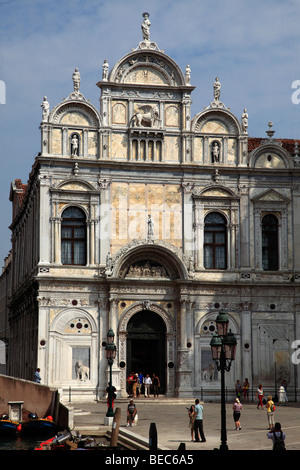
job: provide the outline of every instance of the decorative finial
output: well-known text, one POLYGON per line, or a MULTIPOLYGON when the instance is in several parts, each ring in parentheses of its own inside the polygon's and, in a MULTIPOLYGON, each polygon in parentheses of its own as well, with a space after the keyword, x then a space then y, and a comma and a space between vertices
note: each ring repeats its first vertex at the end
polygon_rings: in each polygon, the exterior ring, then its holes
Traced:
POLYGON ((150 16, 148 12, 144 12, 142 16, 144 17, 144 20, 141 26, 142 31, 143 35, 143 40, 149 41, 150 39, 150 28, 151 24, 149 20, 149 16, 150 16))
POLYGON ((273 122, 270 121, 268 124, 269 128, 270 129, 266 131, 267 134, 270 139, 272 138, 275 132, 276 131, 272 130, 273 122))

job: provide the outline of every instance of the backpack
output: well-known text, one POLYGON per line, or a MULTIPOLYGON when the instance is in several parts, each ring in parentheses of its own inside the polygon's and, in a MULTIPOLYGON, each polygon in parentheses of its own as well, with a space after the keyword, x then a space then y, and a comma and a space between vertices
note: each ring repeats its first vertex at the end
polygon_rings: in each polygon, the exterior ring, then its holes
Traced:
POLYGON ((274 437, 274 441, 273 450, 279 451, 286 450, 284 441, 282 435, 282 431, 279 438, 277 437, 275 432, 273 433, 274 437))

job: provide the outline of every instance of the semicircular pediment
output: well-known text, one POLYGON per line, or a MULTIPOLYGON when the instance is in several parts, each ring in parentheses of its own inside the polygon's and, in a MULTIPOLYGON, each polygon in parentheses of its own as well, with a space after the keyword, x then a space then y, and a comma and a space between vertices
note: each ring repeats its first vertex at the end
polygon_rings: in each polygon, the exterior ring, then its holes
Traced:
POLYGON ((115 278, 147 278, 153 280, 157 280, 162 279, 166 280, 175 279, 187 279, 192 270, 190 265, 191 261, 188 257, 183 254, 182 251, 170 244, 161 240, 149 240, 134 240, 120 249, 111 260, 112 269, 108 272, 115 278))
POLYGON ((113 82, 122 83, 162 86, 182 86, 185 84, 184 77, 180 68, 174 61, 165 54, 161 52, 149 50, 145 51, 141 50, 132 52, 119 61, 113 68, 108 79, 113 82))
POLYGON ((66 126, 81 126, 86 127, 90 126, 95 127, 99 126, 100 122, 100 118, 98 114, 96 109, 91 105, 85 102, 77 102, 70 100, 71 101, 64 102, 54 108, 51 113, 49 118, 49 122, 56 124, 60 124, 66 126))
POLYGON ((210 198, 217 198, 219 197, 234 198, 238 196, 230 189, 220 185, 213 185, 213 186, 202 188, 196 188, 198 187, 193 188, 192 192, 193 196, 197 197, 210 198))
POLYGON ((193 118, 192 126, 192 130, 197 133, 218 134, 232 134, 237 135, 240 131, 240 126, 235 116, 227 110, 221 109, 216 109, 214 110, 207 110, 200 113, 193 118))

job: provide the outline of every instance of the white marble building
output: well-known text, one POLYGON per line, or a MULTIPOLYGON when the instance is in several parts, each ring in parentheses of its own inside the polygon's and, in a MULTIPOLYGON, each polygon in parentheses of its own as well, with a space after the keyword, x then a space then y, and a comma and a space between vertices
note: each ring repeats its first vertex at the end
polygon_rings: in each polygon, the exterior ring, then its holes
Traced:
POLYGON ((11 185, 11 199, 13 207, 12 249, 1 278, 6 287, 0 318, 9 320, 9 336, 4 338, 8 348, 7 374, 31 380, 35 367, 41 368, 43 383, 59 388, 63 398, 89 400, 104 396, 108 380, 108 370, 105 349, 107 330, 113 328, 118 354, 113 367, 113 383, 121 396, 126 396, 126 378, 131 370, 160 375, 163 393, 168 396, 213 398, 219 395, 220 377, 212 364, 210 341, 215 331, 215 319, 220 310, 226 311, 238 343, 236 359, 226 378, 227 389, 234 390, 235 381, 247 378, 255 389, 259 383, 271 391, 285 378, 293 397, 300 392, 297 366, 292 360, 293 342, 300 338, 300 248, 299 229, 300 189, 299 140, 276 140, 271 122, 265 138, 252 138, 247 134, 248 114, 241 103, 241 116, 235 116, 221 100, 221 79, 216 78, 204 109, 191 116, 192 78, 189 65, 184 72, 150 38, 150 26, 145 24, 141 43, 112 67, 105 61, 99 83, 100 109, 92 105, 81 92, 80 73, 76 68, 73 75, 73 87, 67 99, 51 108, 45 96, 42 102, 41 150, 35 160, 26 186, 17 178, 11 185))

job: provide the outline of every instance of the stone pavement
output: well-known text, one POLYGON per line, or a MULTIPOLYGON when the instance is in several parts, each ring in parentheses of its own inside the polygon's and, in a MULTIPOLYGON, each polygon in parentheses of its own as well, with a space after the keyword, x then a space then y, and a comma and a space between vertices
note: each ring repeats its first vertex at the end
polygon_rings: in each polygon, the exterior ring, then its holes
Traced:
MULTIPOLYGON (((151 422, 156 424, 158 443, 166 449, 177 450, 180 444, 185 444, 186 451, 211 450, 220 448, 221 407, 219 403, 203 403, 204 409, 204 431, 206 439, 205 443, 192 442, 188 422, 187 409, 195 400, 159 397, 158 399, 152 397, 148 399, 140 398, 135 399, 139 417, 138 424, 133 427, 126 428, 126 412, 129 399, 117 399, 114 408, 121 408, 121 418, 120 429, 128 430, 130 434, 139 435, 149 440, 149 430, 151 422)), ((272 450, 272 441, 267 438, 268 426, 266 409, 257 409, 256 403, 250 403, 243 404, 241 416, 241 430, 236 432, 233 419, 232 403, 226 404, 227 442, 229 450, 241 451, 248 450, 272 450)), ((111 430, 112 426, 104 426, 104 420, 107 409, 106 400, 98 402, 88 403, 71 403, 67 405, 74 409, 74 430, 78 429, 83 434, 92 434, 97 431, 111 430)), ((300 450, 300 403, 291 402, 284 406, 276 406, 275 417, 275 422, 279 421, 286 436, 286 450, 300 450)))

